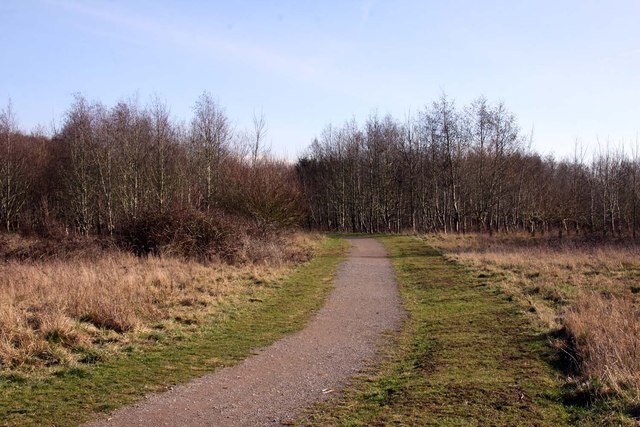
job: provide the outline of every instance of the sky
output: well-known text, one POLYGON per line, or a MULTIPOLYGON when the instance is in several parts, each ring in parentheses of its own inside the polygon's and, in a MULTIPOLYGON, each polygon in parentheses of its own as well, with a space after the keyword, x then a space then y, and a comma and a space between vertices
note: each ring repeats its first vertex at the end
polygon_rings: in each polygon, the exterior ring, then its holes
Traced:
POLYGON ((267 140, 275 154, 295 160, 328 123, 339 125, 353 117, 362 123, 373 111, 403 119, 421 109, 445 93, 461 107, 481 95, 493 102, 503 102, 517 117, 524 132, 533 134, 533 149, 563 158, 572 154, 577 140, 584 147, 635 145, 640 127, 640 1, 543 0, 497 1, 294 0, 290 1, 148 1, 0 0, 0 106, 11 100, 22 130, 60 123, 76 92, 109 105, 135 96, 143 104, 156 95, 166 102, 176 120, 190 120, 197 97, 207 90, 224 109, 238 130, 250 127, 253 115, 263 112, 268 124, 267 140))

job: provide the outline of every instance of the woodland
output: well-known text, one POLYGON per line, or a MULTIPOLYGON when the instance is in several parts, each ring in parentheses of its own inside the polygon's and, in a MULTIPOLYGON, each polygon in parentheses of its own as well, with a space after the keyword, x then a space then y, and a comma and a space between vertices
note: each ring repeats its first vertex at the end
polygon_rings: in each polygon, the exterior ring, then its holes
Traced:
POLYGON ((467 106, 457 107, 453 101, 444 96, 402 121, 386 116, 371 115, 363 125, 350 120, 341 126, 327 126, 319 138, 314 140, 307 154, 298 161, 297 168, 306 201, 309 226, 327 230, 374 233, 429 232, 462 233, 473 232, 490 233, 524 231, 532 234, 553 232, 561 236, 567 233, 594 236, 637 236, 638 175, 640 160, 637 148, 630 153, 599 142, 591 151, 576 143, 573 157, 560 160, 551 155, 543 156, 532 148, 532 133, 523 133, 515 116, 501 103, 493 104, 481 97, 467 106))
MULTIPOLYGON (((640 157, 637 149, 630 152, 600 142, 590 151, 576 144, 574 156, 566 160, 538 154, 531 147, 532 134, 523 133, 516 118, 502 103, 493 104, 481 97, 467 106, 458 107, 446 95, 403 120, 372 114, 362 125, 351 119, 340 126, 328 125, 295 164, 269 156, 265 149, 266 122, 264 116, 254 117, 254 129, 237 132, 227 114, 206 92, 195 102, 193 118, 186 124, 171 118, 169 107, 156 98, 142 108, 136 100, 122 101, 111 107, 77 96, 51 137, 41 132, 23 133, 10 103, 0 115, 0 218, 3 230, 48 236, 73 235, 118 237, 120 241, 145 254, 177 236, 147 236, 153 227, 158 234, 188 222, 223 230, 223 222, 247 221, 262 231, 291 226, 306 226, 314 229, 370 233, 387 232, 494 232, 569 233, 596 236, 636 236, 638 227, 638 180, 640 157)), ((192 241, 182 243, 182 250, 198 250, 192 241)))

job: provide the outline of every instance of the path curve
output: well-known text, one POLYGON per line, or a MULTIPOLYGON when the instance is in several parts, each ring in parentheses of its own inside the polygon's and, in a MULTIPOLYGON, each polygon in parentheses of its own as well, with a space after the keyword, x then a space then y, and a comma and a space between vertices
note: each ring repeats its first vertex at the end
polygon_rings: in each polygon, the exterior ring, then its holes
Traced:
POLYGON ((397 290, 394 273, 384 248, 379 242, 369 238, 353 238, 348 258, 339 268, 335 281, 335 286, 324 306, 311 320, 305 329, 279 341, 233 367, 225 368, 175 388, 168 392, 150 396, 142 403, 119 410, 105 420, 97 422, 93 426, 240 426, 281 425, 295 418, 306 407, 329 396, 325 391, 338 389, 374 360, 377 343, 383 332, 398 329, 404 315, 397 290))

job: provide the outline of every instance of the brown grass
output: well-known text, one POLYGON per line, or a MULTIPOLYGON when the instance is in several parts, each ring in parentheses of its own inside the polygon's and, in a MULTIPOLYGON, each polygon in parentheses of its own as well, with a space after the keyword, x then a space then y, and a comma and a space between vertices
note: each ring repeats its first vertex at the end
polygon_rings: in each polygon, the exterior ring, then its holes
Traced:
POLYGON ((640 313, 629 298, 605 297, 595 292, 583 296, 567 310, 563 320, 571 335, 575 351, 579 356, 584 371, 583 374, 592 381, 600 381, 620 394, 630 394, 632 398, 640 397, 640 313))
MULTIPOLYGON (((257 286, 274 280, 290 271, 296 263, 309 258, 318 242, 319 236, 297 234, 278 237, 270 241, 258 241, 247 249, 247 262, 239 265, 231 265, 221 262, 205 264, 173 257, 159 257, 139 258, 127 253, 112 251, 104 252, 96 258, 50 259, 35 261, 8 260, 0 263, 0 368, 9 369, 68 364, 95 351, 117 352, 150 331, 165 331, 180 328, 196 328, 199 322, 220 303, 252 290, 257 286)), ((14 237, 12 245, 19 245, 14 237)))
POLYGON ((616 242, 590 242, 573 239, 533 239, 526 235, 468 236, 440 235, 430 237, 429 241, 449 257, 478 272, 479 277, 499 282, 505 292, 528 307, 528 311, 548 330, 563 330, 567 332, 569 343, 558 343, 571 350, 584 380, 601 388, 605 392, 614 391, 627 396, 636 402, 640 402, 640 313, 639 309, 640 245, 616 242))

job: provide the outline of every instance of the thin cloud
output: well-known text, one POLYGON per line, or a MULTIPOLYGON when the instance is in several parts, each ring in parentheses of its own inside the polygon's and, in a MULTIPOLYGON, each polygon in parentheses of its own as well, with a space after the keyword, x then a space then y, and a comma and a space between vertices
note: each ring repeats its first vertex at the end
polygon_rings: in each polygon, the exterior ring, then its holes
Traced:
POLYGON ((191 51, 195 54, 206 55, 213 59, 229 58, 250 64, 270 71, 293 76, 307 80, 314 80, 326 75, 327 70, 322 70, 320 66, 322 62, 318 58, 308 57, 301 57, 286 55, 263 46, 249 44, 225 39, 215 34, 181 26, 172 23, 157 21, 131 13, 117 10, 113 7, 103 7, 82 2, 59 0, 45 0, 50 5, 116 26, 114 33, 121 33, 123 29, 136 33, 157 44, 168 43, 191 51))

